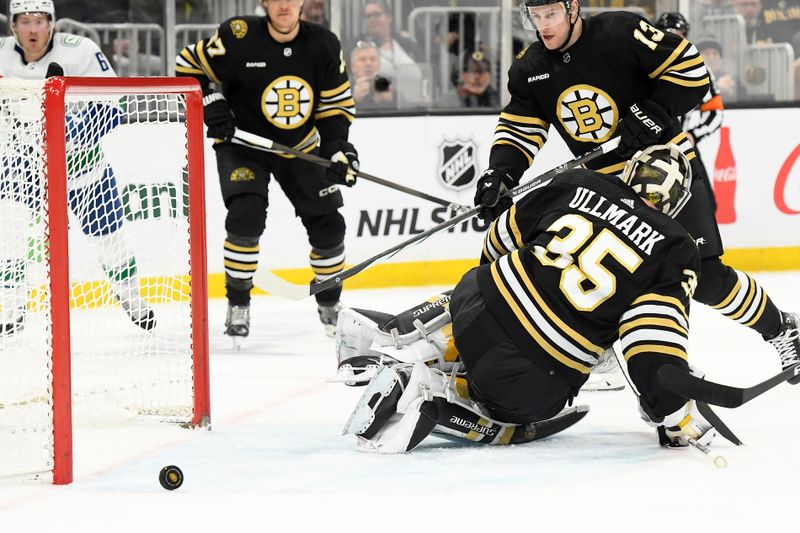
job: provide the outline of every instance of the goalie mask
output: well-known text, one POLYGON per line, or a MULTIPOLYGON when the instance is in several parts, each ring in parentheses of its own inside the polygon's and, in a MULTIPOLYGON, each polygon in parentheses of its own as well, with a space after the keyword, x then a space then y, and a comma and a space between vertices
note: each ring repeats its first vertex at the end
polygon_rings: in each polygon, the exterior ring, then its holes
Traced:
POLYGON ((622 178, 639 196, 649 201, 660 211, 674 219, 691 197, 690 188, 692 181, 692 174, 690 165, 685 155, 674 145, 654 145, 637 152, 626 165, 622 178))

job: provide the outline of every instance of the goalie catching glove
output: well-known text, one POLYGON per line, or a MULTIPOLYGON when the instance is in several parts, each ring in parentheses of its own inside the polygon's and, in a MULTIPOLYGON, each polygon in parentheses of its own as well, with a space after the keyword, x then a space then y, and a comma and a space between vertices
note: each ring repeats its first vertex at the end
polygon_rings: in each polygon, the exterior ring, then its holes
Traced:
POLYGON ((616 151, 621 157, 629 158, 642 149, 654 144, 659 144, 666 141, 665 136, 670 129, 673 120, 661 106, 652 100, 645 100, 630 106, 630 113, 620 122, 619 127, 620 144, 616 151))
POLYGON ((327 174, 328 179, 336 183, 345 185, 351 188, 356 182, 357 174, 359 170, 359 163, 358 154, 354 146, 349 142, 345 140, 337 140, 326 145, 319 150, 323 157, 330 158, 332 163, 328 169, 327 174))
POLYGON ((513 205, 513 201, 510 194, 510 190, 514 185, 514 181, 512 177, 505 172, 498 169, 488 168, 482 174, 478 180, 474 204, 482 208, 477 216, 485 222, 490 223, 513 205))
POLYGON ((207 127, 207 132, 206 136, 209 138, 220 139, 227 142, 233 138, 236 127, 235 118, 233 113, 228 106, 226 99, 222 94, 214 92, 208 95, 203 98, 204 114, 204 121, 207 127))

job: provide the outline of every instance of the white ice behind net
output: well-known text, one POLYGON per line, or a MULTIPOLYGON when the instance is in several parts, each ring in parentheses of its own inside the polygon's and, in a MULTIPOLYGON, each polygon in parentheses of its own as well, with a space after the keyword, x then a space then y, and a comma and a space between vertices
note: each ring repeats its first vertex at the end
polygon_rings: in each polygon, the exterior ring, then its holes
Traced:
MULTIPOLYGON (((187 158, 184 97, 178 95, 131 95, 122 96, 68 96, 66 108, 69 223, 69 256, 73 410, 76 423, 109 423, 141 415, 156 415, 187 422, 192 414, 193 399, 188 200, 186 181, 187 158)), ((51 469, 52 463, 49 278, 46 225, 45 153, 41 115, 41 84, 14 88, 5 79, 0 87, 0 156, 2 160, 2 192, 0 196, 0 265, 3 284, 0 288, 0 428, 0 475, 51 469)))

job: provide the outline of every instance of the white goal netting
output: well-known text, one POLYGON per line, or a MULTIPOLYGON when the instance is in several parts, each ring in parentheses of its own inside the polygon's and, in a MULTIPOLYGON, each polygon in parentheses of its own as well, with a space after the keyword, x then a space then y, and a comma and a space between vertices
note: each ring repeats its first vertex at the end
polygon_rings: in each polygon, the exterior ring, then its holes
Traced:
POLYGON ((100 423, 150 414, 188 423, 194 415, 195 395, 191 267, 192 261, 185 96, 181 94, 139 94, 133 86, 128 94, 103 94, 100 89, 90 96, 67 94, 63 108, 47 108, 42 81, 0 80, 0 331, 0 477, 53 470, 53 347, 62 341, 54 330, 50 280, 68 273, 72 403, 76 423, 100 423), (64 262, 49 239, 54 225, 48 203, 52 198, 68 207, 68 261, 64 262), (65 118, 66 171, 58 171, 58 156, 44 126, 60 113, 65 118), (52 183, 66 181, 66 197, 58 194, 52 183))

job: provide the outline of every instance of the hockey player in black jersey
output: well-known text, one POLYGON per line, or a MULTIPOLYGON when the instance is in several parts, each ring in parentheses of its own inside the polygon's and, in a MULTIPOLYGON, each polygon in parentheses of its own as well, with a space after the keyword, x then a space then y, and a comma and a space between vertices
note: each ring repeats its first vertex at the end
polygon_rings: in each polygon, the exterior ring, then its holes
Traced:
MULTIPOLYGON (((204 96, 204 117, 209 137, 217 139, 215 146, 222 193, 227 210, 224 255, 228 312, 226 320, 226 334, 238 339, 249 334, 249 307, 253 273, 257 267, 260 237, 264 232, 268 205, 267 186, 272 174, 293 205, 307 232, 311 247, 310 262, 317 281, 334 275, 343 269, 345 222, 338 210, 344 203, 336 184, 354 185, 359 156, 347 137, 355 110, 339 39, 326 28, 299 19, 303 0, 261 0, 266 17, 245 16, 232 18, 222 23, 214 35, 184 48, 176 59, 176 74, 196 77, 202 85, 204 96), (302 151, 317 154, 334 161, 328 171, 281 153, 269 154, 231 143, 236 127, 302 151), (221 93, 210 88, 212 82, 221 88, 221 93)), ((332 334, 340 307, 341 286, 317 295, 319 314, 328 334, 332 334)))
POLYGON ((655 143, 671 143, 679 146, 692 165, 696 177, 692 186, 692 199, 677 219, 700 246, 701 270, 695 299, 720 311, 729 318, 753 329, 777 349, 784 369, 800 361, 800 318, 792 313, 781 312, 753 278, 722 263, 723 246, 715 218, 716 203, 706 174, 699 167, 694 147, 676 118, 695 108, 709 91, 709 76, 697 48, 677 34, 661 31, 636 14, 622 11, 601 13, 589 19, 581 19, 579 0, 525 0, 519 5, 524 26, 538 34, 539 40, 518 55, 509 72, 510 101, 501 113, 495 130, 489 166, 478 181, 475 203, 484 207, 482 216, 493 220, 513 204, 506 191, 515 186, 547 140, 550 124, 558 131, 574 155, 582 154, 617 135, 621 138, 619 150, 593 160, 588 166, 606 174, 619 174, 634 151, 655 143))
POLYGON ((715 434, 712 427, 697 411, 694 402, 665 390, 655 379, 661 365, 673 365, 688 371, 689 302, 696 286, 700 259, 696 243, 674 218, 690 197, 691 169, 688 161, 675 145, 655 145, 636 153, 624 170, 623 180, 586 169, 572 169, 520 200, 493 222, 485 238, 481 264, 463 277, 447 300, 452 323, 419 307, 412 330, 400 330, 399 321, 350 310, 339 319, 339 353, 355 357, 356 352, 396 364, 379 367, 344 430, 358 435, 361 448, 391 454, 410 450, 432 431, 491 444, 532 441, 541 427, 551 434, 582 417, 563 408, 575 397, 604 348, 618 339, 632 379, 641 395, 641 410, 654 425, 662 425, 664 434, 677 443, 687 436, 707 444, 715 434), (451 365, 456 351, 467 372, 457 376, 451 365), (454 346, 446 340, 449 325, 454 346))

